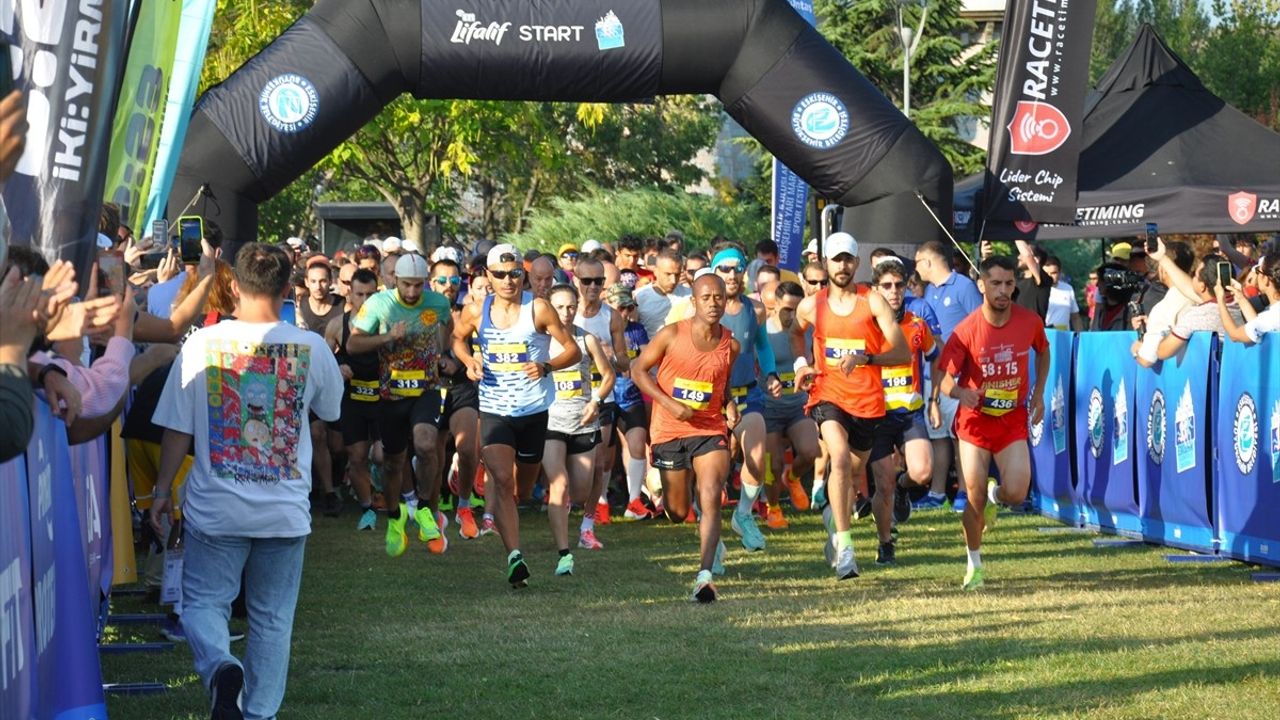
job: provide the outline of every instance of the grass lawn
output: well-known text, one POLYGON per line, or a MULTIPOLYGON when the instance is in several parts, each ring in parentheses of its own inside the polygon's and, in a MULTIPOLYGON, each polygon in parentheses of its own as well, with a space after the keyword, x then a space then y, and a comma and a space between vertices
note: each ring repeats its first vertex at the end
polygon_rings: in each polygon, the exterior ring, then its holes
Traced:
MULTIPOLYGON (((453 541, 445 557, 429 556, 411 532, 410 551, 394 561, 382 552, 383 517, 377 533, 355 533, 355 515, 317 519, 309 544, 295 627, 289 686, 282 711, 284 718, 794 718, 1276 718, 1280 704, 1280 584, 1252 584, 1249 567, 1237 563, 1167 564, 1162 547, 1094 548, 1091 534, 1040 534, 1049 521, 1032 516, 1003 516, 984 547, 987 586, 974 594, 960 592, 965 559, 957 514, 935 511, 918 514, 902 527, 896 568, 874 566, 874 532, 869 519, 854 524, 862 577, 838 583, 821 559, 822 529, 817 515, 791 516, 791 530, 770 533, 766 552, 746 555, 725 523, 729 574, 717 580, 722 601, 703 607, 686 600, 696 567, 695 527, 618 521, 597 530, 606 550, 578 551, 575 577, 552 577, 556 558, 543 515, 524 514, 525 553, 534 574, 529 589, 512 592, 505 583, 505 558, 497 537, 453 541)), ((208 704, 184 645, 168 653, 103 656, 105 682, 161 681, 171 688, 165 695, 108 699, 111 718, 205 718, 208 704)), ((158 639, 155 627, 116 628, 118 640, 158 639)), ((136 598, 116 600, 115 612, 155 611, 136 598)))

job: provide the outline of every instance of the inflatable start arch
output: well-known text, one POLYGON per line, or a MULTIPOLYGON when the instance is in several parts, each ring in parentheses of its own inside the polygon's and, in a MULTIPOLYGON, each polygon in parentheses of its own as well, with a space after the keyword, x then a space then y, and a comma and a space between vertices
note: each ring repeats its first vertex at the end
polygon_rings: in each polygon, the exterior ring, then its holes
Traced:
POLYGON ((206 184, 216 200, 203 209, 237 242, 256 238, 257 204, 271 198, 405 91, 421 98, 620 102, 642 100, 664 94, 715 94, 733 118, 823 197, 850 207, 897 194, 920 192, 945 217, 949 216, 951 169, 941 154, 894 106, 784 0, 319 0, 313 9, 225 81, 202 95, 194 111, 171 198, 183 203, 206 184))

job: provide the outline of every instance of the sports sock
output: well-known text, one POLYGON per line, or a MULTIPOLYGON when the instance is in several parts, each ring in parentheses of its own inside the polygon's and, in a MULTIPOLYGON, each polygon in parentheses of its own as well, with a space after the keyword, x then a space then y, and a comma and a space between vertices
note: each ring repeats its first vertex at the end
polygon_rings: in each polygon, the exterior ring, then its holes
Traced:
POLYGON ((852 547, 852 530, 834 533, 834 543, 837 549, 838 550, 847 547, 852 547))
POLYGON ((736 511, 740 517, 746 517, 750 515, 754 503, 760 492, 760 486, 748 484, 744 481, 742 484, 740 494, 736 511))
POLYGON ((629 497, 629 501, 638 499, 644 486, 645 479, 647 471, 647 464, 644 458, 637 458, 629 457, 626 462, 626 473, 629 497))
POLYGON ((980 555, 980 550, 967 550, 967 569, 971 570, 982 566, 980 555))
POLYGON ((992 483, 988 485, 988 501, 992 503, 998 503, 997 496, 997 492, 999 485, 992 483))
POLYGON ((929 491, 928 495, 930 498, 941 499, 945 498, 945 493, 929 491))
POLYGON ((456 505, 457 509, 469 508, 471 504, 470 498, 464 498, 460 497, 456 499, 456 505))
POLYGON ((559 555, 559 557, 564 557, 569 555, 571 551, 567 548, 563 548, 558 551, 559 555))
POLYGON ((584 516, 580 528, 580 533, 593 530, 595 520, 593 512, 584 512, 584 516))

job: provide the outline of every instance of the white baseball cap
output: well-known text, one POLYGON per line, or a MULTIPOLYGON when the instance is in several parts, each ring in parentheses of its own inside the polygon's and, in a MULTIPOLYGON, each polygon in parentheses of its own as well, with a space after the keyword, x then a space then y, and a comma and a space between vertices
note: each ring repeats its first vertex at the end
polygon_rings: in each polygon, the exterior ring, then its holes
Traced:
POLYGON ((854 237, 848 233, 844 232, 836 232, 828 236, 822 244, 823 250, 823 257, 826 259, 831 259, 846 253, 858 258, 858 244, 854 237))
POLYGON ((112 248, 113 244, 111 240, 107 235, 98 232, 96 240, 97 247, 104 250, 108 250, 112 248))
POLYGON ((461 252, 457 248, 450 246, 440 246, 432 253, 431 260, 433 263, 442 260, 450 260, 457 264, 461 264, 462 260, 461 252))
POLYGON ((362 244, 372 246, 376 249, 381 253, 383 250, 383 240, 376 238, 368 238, 362 244))
POLYGON ((584 254, 590 253, 602 247, 600 241, 593 239, 589 239, 582 244, 580 252, 584 254))
POLYGON ((406 253, 399 258, 395 265, 395 274, 397 278, 407 278, 424 279, 428 277, 429 271, 427 260, 420 255, 413 253, 406 253))
POLYGON ((816 238, 810 240, 806 247, 804 252, 807 254, 811 254, 818 255, 818 242, 816 238))
POLYGON ((423 254, 421 247, 416 240, 410 239, 406 239, 401 242, 401 249, 406 252, 410 252, 419 254, 423 254))
POLYGON ((287 238, 285 242, 289 247, 297 249, 303 247, 306 243, 300 238, 295 236, 287 238))
POLYGON ((383 254, 390 254, 402 251, 403 247, 403 243, 400 238, 392 236, 383 240, 382 247, 383 254))
POLYGON ((494 246, 488 251, 486 259, 486 267, 492 267, 507 262, 512 262, 521 263, 522 257, 520 253, 513 245, 507 243, 503 243, 494 246))

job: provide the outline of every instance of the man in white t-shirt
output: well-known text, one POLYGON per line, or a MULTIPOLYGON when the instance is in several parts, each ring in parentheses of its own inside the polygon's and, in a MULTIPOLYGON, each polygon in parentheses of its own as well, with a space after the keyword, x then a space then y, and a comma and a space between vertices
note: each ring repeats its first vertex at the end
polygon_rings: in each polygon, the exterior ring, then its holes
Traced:
POLYGON ((307 423, 309 411, 327 422, 339 419, 343 382, 335 357, 322 337, 279 320, 284 297, 290 291, 291 259, 282 248, 254 242, 239 249, 232 288, 239 300, 236 319, 203 328, 190 336, 173 364, 153 419, 165 429, 152 511, 152 524, 172 513, 171 485, 183 459, 193 445, 194 462, 187 478, 184 504, 183 626, 192 650, 196 670, 213 697, 212 718, 275 717, 284 696, 294 614, 302 570, 305 539, 310 530, 309 502, 312 445, 307 423), (227 620, 244 573, 251 635, 243 663, 230 654, 227 620))
POLYGON ((636 291, 634 297, 641 320, 650 339, 664 327, 674 299, 688 298, 691 294, 690 287, 680 284, 683 265, 683 259, 678 251, 665 248, 659 255, 653 270, 654 281, 636 291))
POLYGON ((1061 260, 1051 254, 1042 265, 1042 269, 1049 277, 1053 284, 1050 290, 1048 306, 1045 318, 1045 327, 1067 330, 1079 331, 1084 329, 1084 324, 1080 317, 1078 302, 1073 287, 1061 278, 1061 260))

